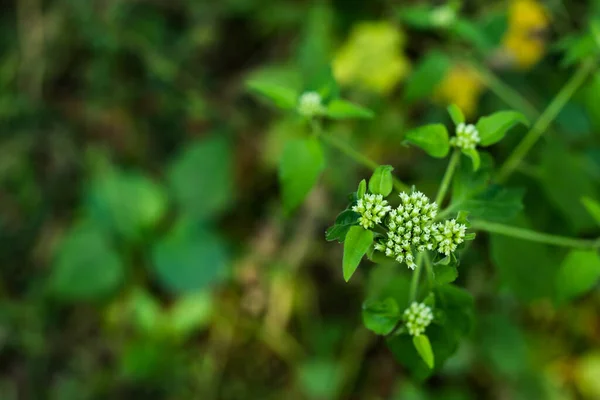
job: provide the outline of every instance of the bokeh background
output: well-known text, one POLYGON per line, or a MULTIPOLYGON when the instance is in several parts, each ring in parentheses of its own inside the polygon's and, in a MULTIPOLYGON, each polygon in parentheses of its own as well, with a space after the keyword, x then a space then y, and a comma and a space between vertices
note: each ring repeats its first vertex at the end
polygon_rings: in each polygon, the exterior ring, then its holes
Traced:
MULTIPOLYGON (((373 293, 407 291, 407 274, 396 267, 364 264, 349 284, 342 281, 340 244, 325 242, 324 231, 346 205, 347 196, 370 172, 333 148, 327 148, 327 169, 301 207, 289 216, 282 211, 276 165, 286 140, 306 134, 308 126, 295 115, 277 110, 247 92, 245 81, 258 78, 295 86, 312 66, 330 62, 344 97, 375 110, 375 120, 326 123, 328 132, 379 163, 393 165, 395 175, 432 195, 447 163, 402 145, 404 131, 427 122, 450 122, 444 107, 456 102, 471 120, 499 109, 518 109, 534 121, 578 66, 581 58, 594 54, 598 45, 589 29, 600 16, 600 1, 548 0, 418 2, 383 0, 13 0, 0 3, 0 399, 7 399, 434 399, 600 399, 600 293, 597 289, 565 305, 555 301, 552 290, 561 250, 481 234, 464 254, 457 283, 474 295, 476 312, 473 332, 435 376, 424 382, 413 379, 384 341, 363 328, 360 304, 373 293)), ((596 237, 600 232, 579 201, 582 196, 598 198, 600 183, 600 74, 593 73, 565 107, 508 184, 526 190, 523 213, 516 219, 537 229, 569 236, 596 237)), ((519 127, 490 152, 500 163, 526 131, 519 127)))

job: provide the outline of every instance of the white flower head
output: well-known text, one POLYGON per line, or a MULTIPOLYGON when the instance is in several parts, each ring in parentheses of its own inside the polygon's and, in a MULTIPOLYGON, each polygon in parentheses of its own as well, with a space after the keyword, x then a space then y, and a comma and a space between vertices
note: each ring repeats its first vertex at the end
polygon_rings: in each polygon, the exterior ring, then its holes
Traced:
POLYGON ((410 306, 404 311, 403 318, 407 328, 410 335, 415 336, 421 335, 432 321, 433 319, 433 314, 431 308, 423 303, 412 302, 410 306))
POLYGON ((464 150, 470 149, 474 149, 480 141, 479 133, 474 125, 461 123, 456 127, 456 135, 450 139, 450 144, 464 150))
POLYGON ((322 99, 319 93, 313 91, 309 91, 302 94, 299 98, 297 108, 298 113, 303 116, 308 117, 312 117, 324 114, 325 112, 325 108, 322 103, 322 99))
POLYGON ((448 256, 455 251, 458 245, 464 242, 464 238, 466 234, 467 226, 459 223, 454 219, 450 220, 447 220, 443 223, 437 223, 432 226, 433 236, 437 244, 437 251, 447 256, 448 256))
POLYGON ((364 229, 368 229, 373 228, 376 224, 381 223, 386 214, 391 210, 391 206, 389 206, 387 201, 383 199, 383 195, 365 194, 363 198, 359 199, 356 205, 352 207, 352 210, 360 214, 359 223, 364 229))
POLYGON ((433 248, 431 226, 437 214, 438 208, 437 204, 430 202, 429 198, 420 192, 417 191, 410 194, 406 193, 400 193, 401 204, 397 208, 390 211, 386 226, 388 229, 387 238, 384 238, 380 243, 376 244, 375 249, 384 252, 386 256, 394 258, 397 262, 401 263, 405 262, 410 269, 416 269, 415 257, 412 250, 420 252, 433 248))

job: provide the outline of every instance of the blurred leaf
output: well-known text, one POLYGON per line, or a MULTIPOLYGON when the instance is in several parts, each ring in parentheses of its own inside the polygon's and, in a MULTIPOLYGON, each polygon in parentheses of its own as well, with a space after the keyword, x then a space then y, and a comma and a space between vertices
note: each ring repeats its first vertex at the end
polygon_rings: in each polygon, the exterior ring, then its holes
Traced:
POLYGON ((450 115, 452 120, 455 125, 458 125, 465 122, 465 118, 464 115, 460 109, 456 104, 452 104, 447 107, 448 112, 450 115))
POLYGON ((563 261, 556 275, 556 284, 557 298, 559 302, 565 302, 584 294, 595 286, 600 278, 600 258, 596 250, 571 250, 563 261))
POLYGON ((595 399, 600 398, 600 381, 597 376, 600 376, 600 352, 596 349, 590 352, 589 352, 578 359, 573 372, 575 384, 578 390, 583 394, 585 399, 595 399))
POLYGON ((373 194, 379 194, 386 198, 392 191, 393 189, 393 177, 392 175, 393 167, 389 165, 381 165, 376 168, 371 177, 368 184, 369 191, 373 194))
POLYGON ((446 28, 452 25, 456 19, 456 11, 452 4, 435 7, 430 5, 420 4, 401 8, 398 14, 401 20, 408 25, 414 28, 424 29, 431 29, 446 28))
POLYGON ((567 151, 563 147, 556 145, 549 145, 543 150, 540 168, 540 180, 547 197, 562 213, 567 221, 576 231, 595 228, 595 223, 579 200, 582 197, 598 198, 596 186, 583 165, 583 158, 577 154, 567 151))
POLYGON ((408 142, 413 144, 421 148, 433 157, 440 158, 446 157, 450 149, 448 133, 446 127, 441 124, 431 124, 416 128, 406 133, 405 138, 408 142))
POLYGON ((308 394, 311 398, 324 399, 332 398, 337 391, 340 380, 342 378, 340 369, 333 359, 313 359, 299 366, 299 381, 306 394, 308 394))
POLYGON ((102 233, 89 224, 81 224, 71 228, 59 245, 52 267, 51 273, 49 277, 49 287, 52 293, 59 298, 66 301, 86 301, 103 299, 114 293, 122 283, 125 273, 122 261, 102 233))
POLYGON ((485 30, 484 30, 471 21, 465 18, 458 18, 450 28, 453 34, 482 52, 487 52, 493 49, 495 45, 487 36, 485 30))
POLYGON ((136 289, 129 297, 125 305, 128 311, 125 316, 133 325, 137 332, 150 336, 160 333, 162 314, 162 310, 156 298, 155 298, 143 289, 136 289))
POLYGON ((567 67, 575 64, 583 60, 597 55, 600 50, 596 41, 590 31, 583 34, 569 35, 559 40, 555 45, 556 48, 564 52, 561 62, 561 67, 567 67))
POLYGON ((480 118, 477 123, 476 126, 480 136, 480 146, 488 146, 496 143, 503 139, 506 133, 506 132, 514 126, 520 123, 526 126, 530 126, 527 118, 522 113, 514 111, 502 111, 480 118))
POLYGON ((497 235, 491 235, 491 257, 495 265, 501 280, 518 298, 527 301, 543 298, 553 297, 554 292, 554 285, 558 264, 555 256, 551 254, 546 246, 521 239, 497 235))
POLYGON ((262 96, 274 103, 278 107, 285 110, 295 109, 298 99, 299 93, 293 89, 280 85, 269 82, 249 81, 246 84, 249 90, 262 96))
POLYGON ((167 204, 167 199, 163 189, 147 177, 138 173, 125 173, 112 169, 108 172, 100 174, 97 178, 93 180, 86 201, 88 213, 95 223, 108 229, 113 230, 127 238, 136 238, 143 230, 155 226, 166 210, 167 204))
POLYGON ((352 226, 347 233, 345 243, 344 241, 343 264, 343 275, 346 282, 348 282, 356 270, 366 252, 373 241, 373 232, 366 230, 359 226, 352 226))
POLYGON ((425 335, 420 335, 416 336, 413 336, 413 343, 415 348, 422 359, 430 369, 434 369, 434 354, 432 350, 431 344, 428 337, 425 335))
POLYGON ((370 110, 361 106, 352 103, 342 99, 333 99, 327 106, 327 110, 326 115, 333 119, 340 119, 340 120, 353 118, 370 119, 374 118, 374 113, 370 110))
POLYGON ((283 205, 285 210, 289 213, 299 206, 316 183, 321 173, 325 166, 325 161, 322 149, 320 144, 316 139, 312 138, 290 140, 286 145, 280 162, 279 173, 279 177, 282 190, 283 205))
POLYGON ((175 293, 187 293, 207 288, 216 283, 224 276, 229 265, 229 257, 225 245, 220 238, 210 231, 201 231, 182 224, 177 226, 154 246, 152 250, 152 267, 161 285, 166 289, 175 293))
POLYGON ((590 215, 591 215, 598 225, 600 225, 600 203, 591 198, 585 196, 581 198, 581 201, 584 206, 590 215))
POLYGON ((232 152, 229 144, 226 138, 219 136, 214 136, 209 138, 190 144, 174 161, 169 167, 168 172, 169 185, 175 200, 185 215, 197 221, 216 218, 230 206, 233 196, 234 182, 232 152))
POLYGON ((473 219, 480 218, 485 220, 498 222, 511 220, 523 210, 523 202, 524 190, 503 188, 499 186, 493 185, 483 192, 456 204, 452 203, 451 210, 457 210, 468 212, 473 219))
POLYGON ((337 216, 334 225, 328 228, 326 232, 326 241, 332 241, 336 240, 340 243, 344 242, 346 237, 347 233, 351 226, 358 225, 358 219, 360 218, 360 214, 355 212, 351 210, 345 210, 337 216))
POLYGON ((473 168, 473 171, 477 171, 479 169, 481 161, 480 160, 479 152, 474 148, 470 149, 462 149, 462 154, 463 154, 471 159, 472 164, 473 168))
POLYGON ((480 347, 482 353, 489 364, 503 376, 511 378, 517 378, 529 369, 528 350, 525 339, 515 323, 502 314, 493 314, 489 315, 481 315, 478 326, 479 334, 476 342, 480 347))
POLYGON ((407 80, 404 95, 405 99, 408 103, 423 99, 431 95, 437 86, 445 76, 451 65, 450 59, 442 53, 437 51, 431 51, 421 60, 407 80))
POLYGON ((197 331, 206 327, 211 320, 213 312, 213 302, 211 293, 208 291, 201 291, 196 293, 192 293, 179 298, 169 311, 167 319, 167 325, 171 333, 177 338, 184 338, 197 331))
POLYGON ((393 298, 388 298, 382 301, 376 300, 368 300, 363 303, 362 312, 363 323, 368 329, 379 335, 389 335, 402 317, 401 309, 393 298))
POLYGON ((456 265, 437 265, 434 269, 435 284, 440 285, 448 284, 453 282, 457 279, 458 275, 458 271, 456 265))

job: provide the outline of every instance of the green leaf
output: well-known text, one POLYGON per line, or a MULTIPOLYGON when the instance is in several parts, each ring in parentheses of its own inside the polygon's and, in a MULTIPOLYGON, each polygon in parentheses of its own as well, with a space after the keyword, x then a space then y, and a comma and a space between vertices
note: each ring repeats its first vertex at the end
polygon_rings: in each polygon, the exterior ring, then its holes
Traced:
POLYGON ((437 285, 442 285, 454 282, 458 276, 458 271, 456 265, 450 264, 439 264, 434 269, 434 273, 435 281, 437 285))
POLYGON ((312 359, 301 364, 298 369, 298 381, 301 386, 303 391, 307 394, 309 398, 316 399, 330 399, 335 397, 335 390, 338 386, 343 376, 340 366, 334 359, 312 359))
POLYGON ((339 99, 333 99, 327 106, 326 115, 331 118, 340 120, 353 118, 370 119, 374 117, 374 113, 368 109, 354 104, 345 100, 339 99))
POLYGON ((357 192, 357 197, 358 199, 362 199, 364 196, 366 192, 367 186, 366 180, 364 178, 359 184, 357 192))
POLYGON ((389 335, 402 317, 401 311, 396 301, 392 298, 388 298, 382 301, 376 300, 368 300, 363 303, 362 312, 363 322, 368 329, 379 335, 389 335))
POLYGON ((100 174, 93 180, 86 199, 86 207, 88 215, 93 219, 96 224, 110 231, 114 231, 127 238, 137 238, 143 231, 156 225, 163 216, 167 206, 167 198, 163 188, 144 175, 137 173, 126 173, 113 169, 100 174))
POLYGON ((358 221, 361 215, 351 210, 345 210, 337 216, 334 225, 328 228, 326 232, 326 241, 332 241, 336 240, 341 243, 345 240, 347 233, 351 226, 358 225, 358 221))
POLYGON ((557 273, 556 277, 557 299, 562 303, 575 298, 587 292, 595 286, 600 278, 600 259, 596 250, 571 250, 562 263, 557 273))
POLYGON ((282 189, 283 206, 287 213, 292 211, 300 205, 316 183, 325 165, 325 161, 322 149, 320 143, 313 137, 302 139, 295 139, 288 141, 285 147, 280 161, 279 172, 279 178, 282 189))
POLYGON ((474 148, 470 149, 462 149, 463 154, 471 159, 473 168, 473 171, 477 171, 479 169, 481 161, 480 160, 479 152, 474 148))
POLYGON ((452 104, 447 107, 447 108, 449 115, 450 113, 451 118, 455 125, 458 125, 465 122, 465 118, 464 115, 460 109, 456 104, 452 104))
POLYGON ((393 188, 393 179, 392 175, 393 167, 389 165, 382 165, 376 168, 369 181, 368 187, 370 192, 374 194, 380 194, 386 197, 392 192, 393 188))
POLYGON ((49 279, 49 288, 52 294, 65 301, 87 301, 104 299, 115 292, 122 283, 124 278, 124 266, 121 260, 104 235, 91 224, 81 224, 71 228, 60 243, 52 265, 52 269, 49 279))
POLYGON ((430 369, 434 369, 434 356, 429 338, 425 335, 419 335, 413 337, 413 343, 417 351, 423 360, 430 369))
POLYGON ((346 282, 348 282, 356 270, 361 260, 366 253, 373 240, 373 232, 366 230, 359 226, 352 226, 348 232, 344 243, 343 262, 343 275, 346 282))
POLYGON ((593 218, 596 222, 596 223, 600 225, 600 203, 589 197, 585 196, 581 198, 581 201, 584 206, 588 212, 593 218))
POLYGON ((251 91, 262 96, 271 101, 279 108, 286 110, 294 109, 296 107, 299 93, 293 89, 267 81, 260 81, 252 80, 245 83, 247 88, 251 91))
MULTIPOLYGON (((515 238, 498 235, 491 235, 490 243, 491 249, 491 257, 496 267, 501 282, 505 285, 521 300, 529 301, 546 297, 553 297, 555 287, 554 283, 558 264, 555 257, 546 246, 536 243, 530 242, 515 238)), ((519 225, 529 226, 525 223, 519 225)))
POLYGON ((421 60, 407 80, 404 93, 404 99, 409 103, 429 97, 445 76, 451 65, 450 59, 442 53, 437 51, 431 51, 421 60))
POLYGON ((174 293, 188 293, 207 288, 221 280, 225 275, 229 266, 229 256, 224 243, 218 236, 211 232, 199 230, 184 223, 177 226, 165 237, 155 244, 152 250, 152 268, 161 285, 166 289, 174 293))
POLYGON ((450 149, 448 133, 446 127, 441 124, 430 124, 411 130, 406 134, 405 139, 409 142, 421 148, 433 157, 440 158, 446 157, 450 149))
POLYGON ((213 299, 212 294, 208 291, 200 291, 180 297, 170 309, 167 315, 167 326, 171 334, 178 339, 184 339, 195 332, 204 329, 210 323, 213 312, 213 299))
POLYGON ((497 143, 505 136, 506 132, 519 123, 529 127, 529 122, 525 116, 522 113, 514 111, 502 111, 480 118, 477 123, 476 126, 480 136, 480 146, 488 146, 497 143))
POLYGON ((233 199, 234 185, 234 178, 232 152, 229 142, 223 136, 214 136, 186 146, 185 150, 179 154, 169 167, 167 176, 171 192, 176 203, 186 216, 196 221, 202 221, 216 218, 229 207, 233 199))
POLYGON ((527 343, 522 333, 514 322, 505 315, 494 313, 490 315, 486 313, 486 315, 481 315, 478 321, 478 336, 475 342, 479 347, 481 353, 486 361, 499 375, 516 379, 520 377, 530 369, 529 350, 527 343))

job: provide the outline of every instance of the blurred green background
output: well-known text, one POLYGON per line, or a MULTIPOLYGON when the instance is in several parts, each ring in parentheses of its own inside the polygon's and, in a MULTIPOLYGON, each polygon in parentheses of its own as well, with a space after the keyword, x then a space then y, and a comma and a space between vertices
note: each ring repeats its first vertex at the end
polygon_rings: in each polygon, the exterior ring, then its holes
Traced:
MULTIPOLYGON (((450 122, 444 107, 456 102, 471 121, 486 113, 513 107, 535 120, 584 57, 596 53, 593 25, 600 17, 600 1, 455 1, 329 0, 13 0, 0 5, 0 399, 459 399, 600 399, 600 292, 596 290, 567 304, 557 302, 552 289, 562 250, 482 234, 463 256, 458 283, 475 296, 475 329, 437 375, 424 382, 412 379, 385 342, 362 327, 361 302, 375 292, 404 293, 408 275, 393 266, 364 265, 349 285, 342 281, 341 246, 324 240, 324 233, 368 171, 329 147, 325 172, 302 206, 289 216, 282 211, 276 167, 285 141, 307 133, 305 121, 276 110, 246 92, 245 80, 258 77, 295 86, 317 66, 330 63, 344 97, 375 110, 374 121, 327 123, 325 129, 374 160, 395 166, 395 175, 432 195, 447 163, 402 145, 403 131, 426 122, 450 122)), ((544 231, 570 236, 597 237, 598 228, 580 203, 581 196, 600 197, 600 75, 596 71, 566 106, 509 184, 526 190, 523 213, 514 220, 544 231)), ((526 131, 523 127, 491 150, 493 158, 503 160, 526 131)))

